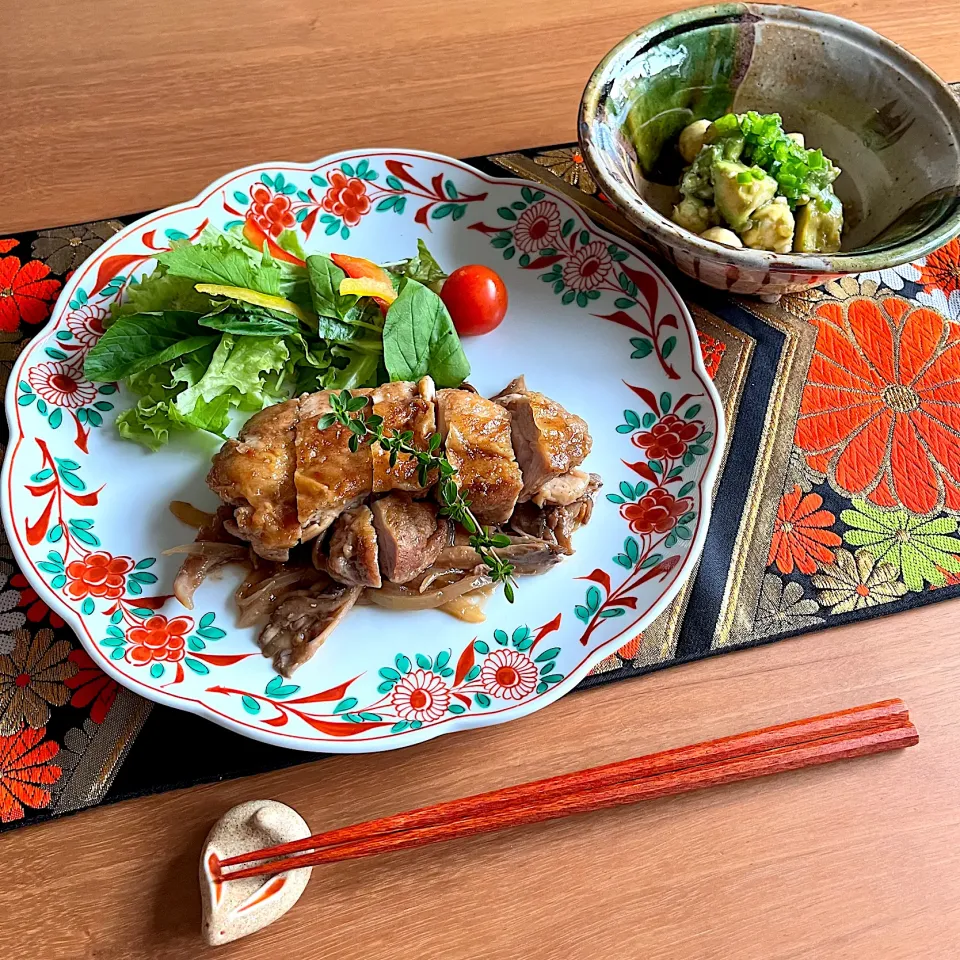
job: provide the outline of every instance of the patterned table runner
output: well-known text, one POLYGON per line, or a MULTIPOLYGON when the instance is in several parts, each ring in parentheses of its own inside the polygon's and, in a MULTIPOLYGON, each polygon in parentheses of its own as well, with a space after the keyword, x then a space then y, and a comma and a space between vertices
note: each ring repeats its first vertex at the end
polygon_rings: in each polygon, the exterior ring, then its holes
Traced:
MULTIPOLYGON (((956 240, 919 263, 839 281, 772 306, 731 298, 671 275, 696 320, 706 366, 723 399, 730 431, 703 559, 682 592, 649 629, 597 665, 583 687, 639 675, 655 669, 956 596, 960 589, 960 245, 956 240)), ((34 822, 103 802, 315 760, 316 756, 259 744, 196 717, 148 703, 101 674, 60 618, 46 608, 14 565, 9 546, 0 533, 0 827, 34 822)), ((5 385, 15 358, 48 317, 63 282, 102 242, 136 216, 16 235, 0 234, 0 387, 5 385)), ((601 197, 574 144, 469 160, 487 173, 531 179, 566 193, 600 224, 642 247, 644 239, 601 197)), ((61 406, 54 361, 47 382, 32 385, 39 399, 61 406)), ((522 235, 538 215, 535 204, 519 216, 512 235, 522 235)), ((682 437, 640 434, 640 443, 684 442, 682 437)), ((623 490, 606 495, 621 505, 633 494, 623 490)), ((77 304, 77 323, 83 324, 83 304, 77 304)))

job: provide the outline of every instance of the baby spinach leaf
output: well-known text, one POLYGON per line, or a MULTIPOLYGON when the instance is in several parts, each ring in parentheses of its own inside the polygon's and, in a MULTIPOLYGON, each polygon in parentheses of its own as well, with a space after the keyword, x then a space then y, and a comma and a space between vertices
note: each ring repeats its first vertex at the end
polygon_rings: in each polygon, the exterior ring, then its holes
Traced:
POLYGON ((447 309, 438 295, 416 280, 406 279, 397 298, 387 311, 383 334, 384 361, 391 380, 416 380, 428 374, 432 376, 439 387, 458 387, 469 374, 470 367, 447 309))
POLYGON ((84 365, 84 374, 93 382, 111 382, 125 378, 199 349, 219 339, 219 333, 206 333, 198 326, 196 314, 177 311, 166 311, 158 313, 144 313, 120 318, 108 329, 87 355, 84 365))
POLYGON ((349 311, 356 303, 357 296, 341 296, 339 290, 340 282, 346 278, 346 273, 325 255, 312 255, 306 258, 308 276, 314 311, 321 317, 344 319, 349 311))
POLYGON ((299 333, 300 328, 295 318, 262 308, 234 303, 226 303, 216 310, 200 318, 198 322, 201 326, 240 336, 289 336, 299 333))

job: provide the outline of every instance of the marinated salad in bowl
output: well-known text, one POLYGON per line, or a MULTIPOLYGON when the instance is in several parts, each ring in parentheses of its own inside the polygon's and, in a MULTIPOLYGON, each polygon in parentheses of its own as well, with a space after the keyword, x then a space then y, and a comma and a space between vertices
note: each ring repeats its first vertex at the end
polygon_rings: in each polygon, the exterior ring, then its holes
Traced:
POLYGON ((681 200, 673 206, 672 221, 703 238, 735 248, 745 247, 782 253, 833 253, 840 249, 844 207, 831 186, 842 171, 818 149, 807 149, 801 133, 785 133, 779 114, 762 115, 752 111, 744 114, 728 114, 713 121, 702 119, 689 124, 681 133, 677 147, 686 164, 679 185, 681 200))

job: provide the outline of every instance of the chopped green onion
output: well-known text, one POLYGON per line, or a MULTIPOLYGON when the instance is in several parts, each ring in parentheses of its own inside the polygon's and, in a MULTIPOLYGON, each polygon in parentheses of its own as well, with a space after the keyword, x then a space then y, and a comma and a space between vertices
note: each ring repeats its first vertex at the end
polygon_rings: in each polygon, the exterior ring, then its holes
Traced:
POLYGON ((748 170, 737 174, 737 180, 738 184, 746 185, 752 182, 754 178, 753 177, 752 171, 748 170))

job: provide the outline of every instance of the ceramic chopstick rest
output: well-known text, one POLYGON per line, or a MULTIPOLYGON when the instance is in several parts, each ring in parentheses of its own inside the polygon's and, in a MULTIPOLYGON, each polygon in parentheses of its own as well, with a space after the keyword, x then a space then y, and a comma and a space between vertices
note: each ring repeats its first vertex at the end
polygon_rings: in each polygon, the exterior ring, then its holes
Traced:
POLYGON ((228 810, 214 825, 204 843, 200 867, 200 881, 202 904, 202 934, 208 945, 219 945, 238 939, 263 928, 286 913, 299 899, 311 875, 311 868, 297 869, 266 878, 256 877, 228 882, 219 882, 219 862, 264 847, 306 838, 312 834, 303 818, 289 806, 272 800, 256 800, 243 803, 228 810))

